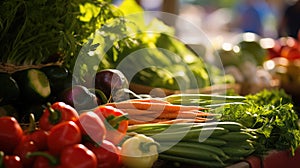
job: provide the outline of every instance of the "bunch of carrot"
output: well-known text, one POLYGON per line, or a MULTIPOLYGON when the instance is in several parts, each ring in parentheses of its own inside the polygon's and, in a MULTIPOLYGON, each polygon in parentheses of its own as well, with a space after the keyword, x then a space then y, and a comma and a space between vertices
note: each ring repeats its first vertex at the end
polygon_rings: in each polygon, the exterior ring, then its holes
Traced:
POLYGON ((129 125, 141 124, 152 123, 162 123, 166 124, 181 123, 191 123, 189 122, 198 123, 205 122, 209 120, 213 120, 217 114, 213 114, 206 111, 209 109, 199 106, 192 106, 178 105, 172 104, 164 100, 160 99, 150 98, 152 99, 132 99, 120 102, 116 102, 108 103, 106 105, 115 107, 123 111, 128 114, 129 121, 129 125))

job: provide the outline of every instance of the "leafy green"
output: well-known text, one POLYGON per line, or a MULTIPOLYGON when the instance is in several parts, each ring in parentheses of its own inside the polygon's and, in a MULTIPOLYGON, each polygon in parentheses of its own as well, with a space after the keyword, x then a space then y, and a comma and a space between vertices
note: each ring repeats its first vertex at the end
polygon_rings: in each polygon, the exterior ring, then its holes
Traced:
POLYGON ((251 129, 256 133, 258 137, 257 142, 257 153, 262 154, 267 151, 273 149, 284 150, 291 149, 293 155, 296 149, 300 144, 300 132, 298 122, 298 116, 294 109, 290 96, 286 94, 283 90, 273 89, 275 90, 264 90, 258 93, 246 96, 245 104, 229 104, 224 106, 222 110, 218 111, 222 113, 221 119, 225 121, 234 121, 238 122, 251 129))
POLYGON ((69 66, 72 59, 78 55, 80 49, 87 39, 92 34, 108 20, 112 18, 116 18, 120 15, 111 4, 103 0, 4 0, 0 2, 0 46, 1 54, 0 61, 3 63, 7 63, 17 65, 26 65, 39 64, 51 62, 62 61, 69 66))

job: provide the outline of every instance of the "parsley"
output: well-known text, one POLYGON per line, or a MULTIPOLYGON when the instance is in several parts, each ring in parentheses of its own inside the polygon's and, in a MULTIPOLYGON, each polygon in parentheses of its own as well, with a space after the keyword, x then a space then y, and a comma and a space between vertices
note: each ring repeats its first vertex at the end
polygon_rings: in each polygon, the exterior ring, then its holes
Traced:
POLYGON ((296 148, 300 146, 300 132, 298 122, 298 116, 294 109, 291 97, 282 90, 264 90, 256 94, 248 95, 246 97, 245 104, 231 104, 225 105, 221 111, 222 115, 222 120, 227 121, 235 121, 240 123, 249 128, 258 136, 257 143, 257 154, 262 154, 268 151, 273 149, 282 150, 290 149, 293 155, 296 149, 296 148))

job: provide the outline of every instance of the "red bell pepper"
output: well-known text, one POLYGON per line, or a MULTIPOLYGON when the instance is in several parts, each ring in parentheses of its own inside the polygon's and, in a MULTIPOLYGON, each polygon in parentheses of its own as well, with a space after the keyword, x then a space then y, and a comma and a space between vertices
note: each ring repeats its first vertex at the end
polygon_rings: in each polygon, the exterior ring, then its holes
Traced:
POLYGON ((59 159, 53 155, 48 151, 38 151, 36 152, 28 153, 26 157, 31 158, 31 157, 35 157, 35 160, 32 168, 62 168, 59 164, 59 159))
POLYGON ((68 105, 63 102, 56 102, 51 105, 48 105, 48 107, 44 109, 43 115, 41 116, 39 120, 39 124, 40 128, 47 131, 49 130, 55 125, 62 122, 67 121, 76 121, 78 118, 78 114, 76 110, 72 106, 68 105))
POLYGON ((30 114, 29 119, 30 122, 28 127, 24 132, 23 141, 34 141, 39 150, 46 150, 47 148, 47 140, 48 132, 37 127, 36 124, 33 114, 30 114))
POLYGON ((103 106, 98 106, 98 107, 94 109, 94 111, 104 122, 107 130, 106 137, 105 139, 111 142, 115 145, 119 144, 122 141, 126 134, 128 127, 128 119, 127 114, 126 114, 122 111, 119 109, 115 108, 111 106, 107 106, 101 105, 103 106))
POLYGON ((56 125, 52 128, 51 129, 48 136, 47 141, 49 151, 54 154, 58 154, 62 151, 65 146, 72 145, 76 144, 81 142, 81 137, 82 135, 80 129, 76 124, 75 122, 71 121, 66 121, 56 125))
POLYGON ((24 168, 31 167, 32 167, 34 160, 34 158, 28 158, 25 156, 29 153, 33 152, 38 151, 38 147, 36 145, 34 141, 21 141, 17 146, 14 151, 14 155, 16 155, 20 157, 22 164, 24 168))
POLYGON ((22 168, 22 165, 20 157, 15 155, 5 155, 3 151, 1 151, 0 154, 0 167, 3 168, 1 167, 8 168, 22 168))
POLYGON ((31 153, 26 156, 30 157, 36 157, 35 164, 34 162, 33 168, 97 168, 97 159, 95 154, 85 146, 82 144, 73 144, 75 145, 70 145, 63 148, 63 149, 58 157, 56 157, 49 152, 42 152, 40 151, 31 153))
POLYGON ((85 146, 82 144, 74 144, 76 145, 71 145, 64 148, 61 153, 60 158, 60 162, 62 167, 65 168, 97 168, 97 159, 94 153, 85 146))
POLYGON ((14 117, 4 116, 5 117, 0 117, 0 151, 2 151, 6 154, 12 154, 15 148, 19 143, 22 138, 23 134, 23 131, 21 127, 17 121, 14 117))
POLYGON ((104 140, 102 144, 100 145, 90 143, 86 143, 85 146, 89 148, 96 156, 97 158, 98 164, 97 168, 116 168, 120 167, 119 159, 120 160, 119 152, 116 146, 109 141, 105 140, 104 140))
POLYGON ((76 123, 79 127, 83 135, 84 139, 87 139, 98 144, 101 144, 103 141, 106 135, 106 128, 103 122, 98 115, 91 111, 89 111, 87 112, 81 113, 78 120, 77 119, 76 123))

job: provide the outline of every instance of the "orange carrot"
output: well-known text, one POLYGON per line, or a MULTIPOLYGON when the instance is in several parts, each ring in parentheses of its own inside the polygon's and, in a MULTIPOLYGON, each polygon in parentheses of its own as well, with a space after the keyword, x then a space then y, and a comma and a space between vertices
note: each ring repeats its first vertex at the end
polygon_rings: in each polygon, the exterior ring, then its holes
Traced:
POLYGON ((129 122, 129 125, 143 124, 152 123, 168 124, 183 123, 202 123, 207 121, 211 119, 198 117, 194 119, 183 118, 169 119, 158 118, 151 120, 145 121, 147 120, 139 120, 131 119, 127 122, 129 122))
POLYGON ((148 99, 131 99, 127 101, 130 102, 142 102, 155 103, 170 104, 170 103, 166 101, 161 99, 150 98, 148 99))
POLYGON ((183 123, 201 123, 206 121, 206 119, 204 118, 199 118, 195 119, 177 119, 162 121, 156 123, 164 124, 168 124, 183 123))
POLYGON ((183 111, 192 110, 199 110, 208 109, 198 106, 187 106, 170 104, 160 103, 139 102, 128 102, 125 101, 121 102, 109 103, 105 104, 107 105, 122 109, 136 109, 145 110, 164 111, 176 111, 185 110, 183 111))
POLYGON ((129 115, 141 115, 154 114, 158 114, 161 112, 157 111, 142 110, 136 109, 119 109, 121 110, 125 113, 127 113, 129 115))

